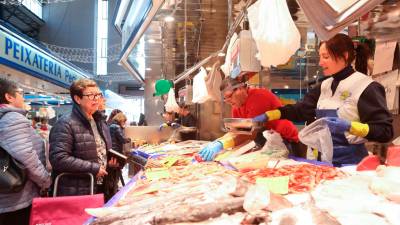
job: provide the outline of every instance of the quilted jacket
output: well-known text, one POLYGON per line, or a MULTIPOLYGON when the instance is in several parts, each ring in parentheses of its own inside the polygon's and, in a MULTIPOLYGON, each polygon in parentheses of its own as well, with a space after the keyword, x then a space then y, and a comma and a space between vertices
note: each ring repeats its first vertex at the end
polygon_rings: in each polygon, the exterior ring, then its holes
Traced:
POLYGON ((0 194, 0 213, 11 212, 28 207, 32 202, 32 198, 39 196, 39 188, 47 188, 50 186, 51 182, 50 174, 46 171, 44 164, 45 160, 44 153, 44 142, 31 126, 30 121, 25 117, 26 111, 22 109, 16 108, 6 105, 0 105, 0 145, 16 160, 23 164, 27 171, 28 179, 23 190, 17 193, 0 194))
MULTIPOLYGON (((50 132, 49 142, 50 140, 50 161, 53 167, 54 177, 61 173, 90 173, 95 177, 99 170, 100 166, 97 155, 95 139, 89 120, 84 114, 78 105, 74 105, 71 113, 59 119, 50 132)), ((59 180, 57 192, 57 196, 80 195, 89 194, 90 184, 88 177, 84 176, 75 175, 64 177, 59 180)), ((100 114, 94 114, 93 117, 95 121, 99 132, 106 144, 106 149, 111 149, 111 140, 108 128, 105 122, 102 118, 100 114)), ((95 184, 95 193, 97 192, 95 184)))

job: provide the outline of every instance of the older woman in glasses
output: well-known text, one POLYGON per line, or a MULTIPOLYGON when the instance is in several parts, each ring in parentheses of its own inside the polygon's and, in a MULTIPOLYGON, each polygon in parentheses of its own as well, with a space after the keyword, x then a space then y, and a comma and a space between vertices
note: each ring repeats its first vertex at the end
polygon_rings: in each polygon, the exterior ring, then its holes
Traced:
MULTIPOLYGON (((275 109, 283 105, 278 98, 269 90, 262 88, 248 88, 245 83, 235 79, 226 78, 223 82, 220 88, 225 102, 232 106, 232 118, 252 118, 262 112, 266 109, 275 109)), ((260 133, 251 135, 240 135, 229 132, 222 137, 212 142, 202 149, 199 153, 203 160, 209 161, 214 159, 215 157, 221 150, 231 148, 239 145, 250 139, 256 138, 258 140, 262 139, 259 144, 264 144, 265 140, 260 133)), ((274 130, 280 134, 295 155, 300 155, 298 143, 299 143, 297 127, 295 127, 293 123, 287 120, 279 120, 277 121, 265 123, 265 128, 274 130)))
MULTIPOLYGON (((94 188, 96 193, 103 193, 103 179, 106 174, 107 176, 106 167, 109 166, 117 167, 115 159, 107 162, 107 150, 111 148, 112 143, 108 129, 100 114, 96 114, 102 94, 97 85, 94 81, 87 79, 81 79, 74 82, 70 88, 70 94, 74 103, 73 108, 71 113, 59 119, 51 131, 50 136, 50 160, 53 167, 54 176, 65 172, 77 174, 90 173, 96 177, 96 184, 94 188)), ((75 175, 65 177, 60 180, 58 188, 58 195, 82 195, 89 194, 89 190, 90 186, 88 178, 75 175)))

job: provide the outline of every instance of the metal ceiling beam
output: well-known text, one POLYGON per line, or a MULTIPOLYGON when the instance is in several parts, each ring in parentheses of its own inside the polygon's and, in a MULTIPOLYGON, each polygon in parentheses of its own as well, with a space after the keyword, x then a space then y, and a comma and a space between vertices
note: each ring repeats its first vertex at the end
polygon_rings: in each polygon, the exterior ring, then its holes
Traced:
POLYGON ((132 81, 137 81, 128 73, 124 74, 114 75, 95 75, 93 78, 93 79, 106 82, 112 81, 110 82, 132 81))

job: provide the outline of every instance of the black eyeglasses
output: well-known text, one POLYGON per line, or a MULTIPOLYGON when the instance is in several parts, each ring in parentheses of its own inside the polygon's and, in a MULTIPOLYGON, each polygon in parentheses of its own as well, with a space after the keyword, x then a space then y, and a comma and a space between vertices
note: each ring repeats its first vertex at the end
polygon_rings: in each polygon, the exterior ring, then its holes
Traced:
POLYGON ((85 96, 90 100, 97 100, 101 98, 103 98, 103 94, 101 93, 98 93, 94 94, 84 94, 81 96, 85 96))
POLYGON ((225 101, 230 100, 232 96, 234 93, 238 88, 234 88, 234 89, 229 91, 225 91, 223 95, 223 100, 225 101))
POLYGON ((230 99, 236 90, 237 90, 241 87, 245 86, 246 84, 244 83, 241 83, 231 86, 226 87, 222 92, 222 96, 224 101, 226 101, 230 99))

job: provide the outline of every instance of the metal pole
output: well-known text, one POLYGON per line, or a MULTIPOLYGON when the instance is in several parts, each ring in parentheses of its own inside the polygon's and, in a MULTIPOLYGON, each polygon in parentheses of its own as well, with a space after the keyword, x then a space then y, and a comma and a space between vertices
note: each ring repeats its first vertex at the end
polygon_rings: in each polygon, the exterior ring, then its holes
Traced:
POLYGON ((184 0, 184 70, 188 69, 187 68, 187 59, 188 55, 187 50, 187 0, 184 0))
POLYGON ((161 30, 161 46, 162 44, 161 53, 161 78, 164 79, 165 79, 166 76, 165 75, 164 67, 165 63, 164 60, 165 62, 165 57, 164 53, 165 54, 164 48, 165 48, 164 44, 164 40, 165 34, 164 36, 165 26, 166 23, 164 22, 160 22, 162 23, 161 30))
POLYGON ((184 79, 185 79, 192 73, 199 68, 205 64, 211 59, 217 56, 220 51, 217 51, 201 61, 196 64, 188 69, 177 76, 174 82, 175 84, 179 82, 184 79))
POLYGON ((228 30, 231 28, 232 24, 232 0, 227 0, 228 8, 228 30))
POLYGON ((203 65, 205 64, 211 59, 215 57, 221 52, 225 52, 225 51, 228 46, 230 39, 233 35, 235 32, 237 27, 239 26, 245 15, 248 7, 250 6, 253 1, 254 0, 248 0, 245 7, 243 8, 238 16, 235 20, 230 29, 227 35, 226 40, 222 48, 218 51, 213 53, 209 56, 193 66, 183 72, 177 76, 174 82, 175 84, 182 80, 186 78, 192 73, 203 65))
POLYGON ((302 97, 302 92, 301 94, 302 86, 302 73, 301 75, 302 71, 302 57, 300 57, 300 71, 299 69, 300 77, 300 84, 298 85, 300 85, 299 89, 300 91, 299 96, 301 100, 302 97))

